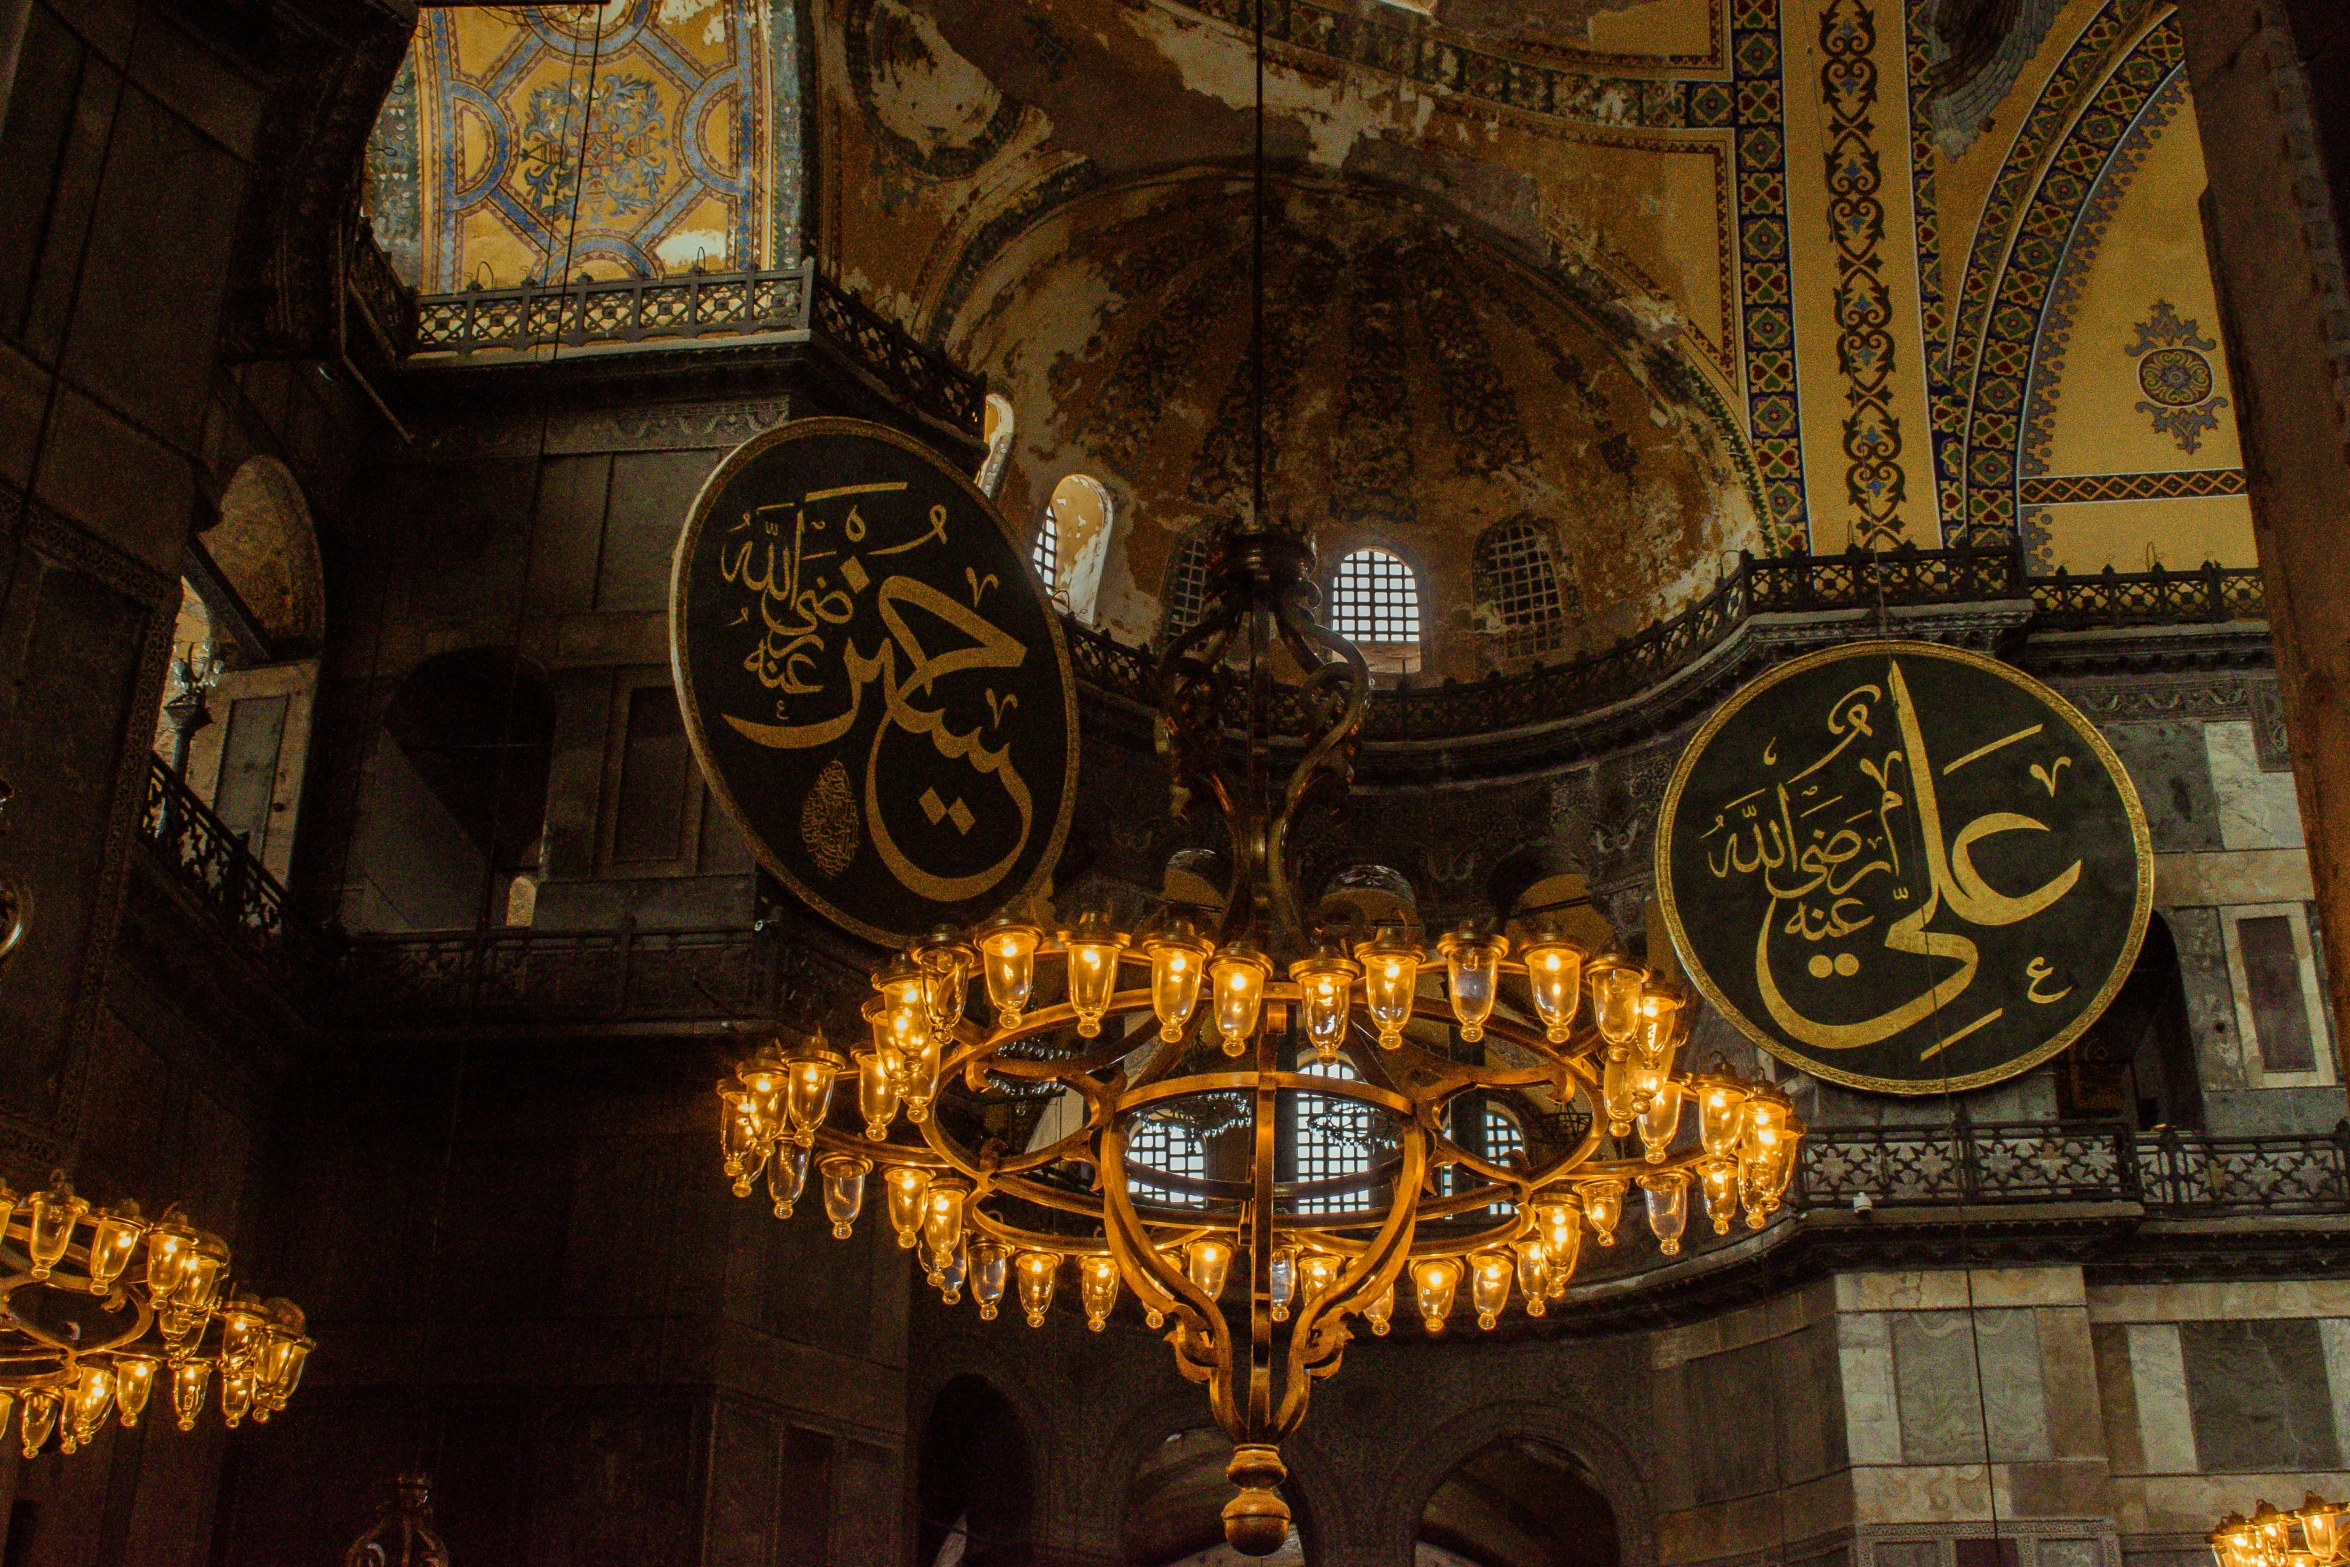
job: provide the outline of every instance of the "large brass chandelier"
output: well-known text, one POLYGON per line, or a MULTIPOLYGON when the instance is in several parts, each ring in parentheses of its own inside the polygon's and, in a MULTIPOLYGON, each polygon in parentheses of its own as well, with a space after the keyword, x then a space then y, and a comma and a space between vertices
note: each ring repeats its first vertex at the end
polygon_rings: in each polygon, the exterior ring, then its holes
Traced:
POLYGON ((0 1432, 15 1414, 24 1458, 36 1457, 55 1433, 60 1451, 70 1454, 93 1443, 111 1417, 135 1427, 155 1392, 163 1391, 180 1430, 194 1430, 217 1376, 220 1412, 230 1428, 249 1416, 260 1423, 287 1405, 312 1346, 301 1311, 289 1301, 228 1293, 231 1257, 225 1241, 190 1224, 175 1207, 153 1222, 143 1218, 135 1201, 95 1209, 57 1172, 44 1188, 22 1197, 0 1182, 0 1432))
POLYGON ((778 1217, 791 1216, 813 1171, 835 1236, 849 1237, 877 1172, 889 1223, 951 1305, 967 1290, 986 1319, 1010 1296, 1038 1327, 1072 1275, 1089 1327, 1100 1330, 1125 1292, 1169 1339, 1183 1375, 1206 1384, 1216 1419, 1235 1445, 1224 1528, 1237 1550, 1259 1556, 1281 1547, 1290 1527, 1279 1447, 1303 1417, 1312 1380, 1336 1372, 1356 1319, 1385 1335, 1405 1289, 1428 1334, 1444 1333, 1464 1290, 1479 1327, 1492 1330, 1513 1299, 1537 1317, 1567 1289, 1585 1242, 1612 1247, 1633 1191, 1662 1252, 1677 1252, 1696 1193, 1717 1233, 1766 1223, 1790 1180, 1803 1127, 1770 1086, 1680 1067, 1693 1007, 1685 992, 1621 955, 1592 953, 1549 926, 1507 935, 1467 925, 1426 944, 1404 905, 1349 926, 1300 917, 1295 829, 1346 797, 1371 677, 1361 653, 1312 618, 1311 547, 1279 531, 1249 531, 1217 546, 1209 611, 1162 659, 1159 738, 1180 814, 1194 797, 1213 801, 1229 834, 1231 883, 1221 900, 1172 900, 1133 934, 1092 911, 1065 929, 1017 913, 921 939, 877 972, 853 1062, 815 1036, 768 1045, 723 1083, 724 1170, 744 1197, 763 1176, 778 1217), (1577 1133, 1539 1159, 1488 1157, 1454 1134, 1454 1101, 1488 1093, 1542 1094, 1577 1133), (1061 1095, 1077 1107, 1073 1130, 1020 1147, 940 1113, 958 1080, 968 1093, 1061 1095), (1355 1172, 1302 1180, 1291 1167, 1301 1098, 1345 1105, 1360 1152, 1355 1172), (1284 694, 1309 715, 1302 757, 1276 780, 1273 712, 1284 694), (1165 1155, 1173 1125, 1218 1145, 1203 1174, 1165 1155), (1275 684, 1284 657, 1301 680, 1275 684))
POLYGON ((2350 1527, 2345 1524, 2345 1505, 2308 1492, 2301 1507, 2285 1512, 2262 1499, 2249 1519, 2231 1511, 2207 1537, 2217 1567, 2332 1567, 2350 1557, 2350 1527))

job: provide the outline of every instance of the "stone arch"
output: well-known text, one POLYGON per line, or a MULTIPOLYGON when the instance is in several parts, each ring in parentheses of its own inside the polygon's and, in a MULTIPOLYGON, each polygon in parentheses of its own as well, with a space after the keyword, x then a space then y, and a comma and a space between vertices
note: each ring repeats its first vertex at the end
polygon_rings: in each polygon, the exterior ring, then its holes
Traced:
POLYGON ((1026 1561, 1038 1538, 1041 1509, 1036 1480, 1036 1444, 1017 1407, 991 1376, 966 1369, 947 1378, 933 1392, 917 1438, 915 1479, 917 1562, 928 1567, 958 1531, 965 1537, 961 1561, 979 1567, 1026 1561))
MULTIPOLYGON (((1149 1406, 1128 1419, 1108 1447, 1101 1471, 1112 1479, 1103 1496, 1119 1509, 1115 1531, 1123 1547, 1129 1547, 1127 1512, 1147 1462, 1170 1441, 1198 1433, 1212 1438, 1215 1456, 1215 1506, 1218 1510, 1232 1489, 1221 1475, 1231 1447, 1221 1431, 1206 1421, 1196 1390, 1186 1388, 1183 1393, 1149 1406)), ((1290 1504, 1309 1562, 1340 1562, 1356 1559, 1348 1552, 1343 1491, 1329 1464, 1310 1442, 1294 1437, 1281 1447, 1288 1474, 1281 1491, 1290 1504)), ((1210 1545, 1223 1539, 1218 1521, 1209 1540, 1203 1527, 1201 1543, 1210 1545)))
POLYGON ((1096 621, 1103 575, 1120 510, 1109 487, 1089 473, 1071 472, 1058 481, 1048 498, 1039 528, 1038 569, 1048 572, 1047 589, 1054 600, 1088 626, 1096 621))
POLYGON ((235 472, 220 499, 218 520, 200 535, 205 552, 268 645, 272 660, 313 653, 325 637, 325 596, 320 554, 312 515, 297 479, 281 460, 263 454, 249 459, 235 472))
POLYGON ((1389 1560, 1410 1560, 1429 1501, 1456 1469, 1486 1448, 1509 1438, 1522 1438, 1554 1448, 1573 1459, 1614 1516, 1618 1548, 1617 1567, 1653 1567, 1657 1560, 1655 1505, 1639 1463, 1622 1439, 1605 1425, 1559 1404, 1520 1399, 1496 1401, 1467 1411, 1429 1432, 1393 1468, 1394 1481, 1385 1493, 1378 1537, 1385 1541, 1389 1560))

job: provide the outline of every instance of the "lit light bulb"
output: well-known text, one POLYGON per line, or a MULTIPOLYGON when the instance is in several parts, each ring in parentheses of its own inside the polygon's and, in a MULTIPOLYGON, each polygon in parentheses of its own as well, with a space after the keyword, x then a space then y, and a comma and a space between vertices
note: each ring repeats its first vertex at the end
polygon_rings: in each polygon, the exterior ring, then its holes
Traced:
POLYGON ((1397 1288, 1392 1282, 1363 1308, 1363 1316, 1370 1323, 1374 1336, 1385 1336, 1389 1333, 1397 1288))
POLYGON ((1577 1183, 1584 1213, 1594 1238, 1601 1247, 1612 1247, 1615 1243, 1615 1233, 1621 1214, 1623 1198, 1629 1183, 1621 1177, 1601 1177, 1577 1183))
POLYGON ((1186 919, 1173 918, 1166 929, 1145 938, 1143 945, 1151 965, 1151 997, 1162 1040, 1171 1043, 1180 1041, 1196 1007, 1212 947, 1186 919))
POLYGON ((1378 1032, 1377 1044, 1383 1049, 1396 1049, 1401 1043, 1401 1031, 1413 1013, 1422 950, 1398 929, 1388 929, 1356 947, 1354 954, 1363 967, 1365 1010, 1378 1032))
POLYGON ((1516 1268, 1513 1258, 1507 1252, 1487 1251, 1476 1253, 1470 1258, 1471 1300, 1481 1330, 1490 1330, 1496 1325, 1499 1313, 1506 1307, 1516 1268))
POLYGON ((1191 1243, 1186 1250, 1185 1262, 1187 1273, 1192 1283, 1212 1302, 1219 1299, 1225 1285, 1232 1253, 1230 1244, 1217 1239, 1205 1238, 1191 1243))
POLYGON ((1610 1048, 1611 1059, 1631 1046, 1640 1028, 1642 989, 1647 976, 1643 970, 1620 957, 1610 956, 1593 960, 1589 965, 1595 1023, 1610 1048))
POLYGON ((1516 1265, 1518 1285, 1528 1315, 1535 1318, 1545 1315, 1547 1298, 1550 1292, 1550 1271, 1547 1249, 1541 1241, 1529 1239, 1518 1244, 1516 1251, 1516 1265))
MULTIPOLYGON (((120 1422, 126 1428, 135 1427, 148 1402, 156 1376, 164 1363, 155 1357, 142 1355, 126 1355, 117 1359, 115 1366, 117 1379, 116 1398, 120 1422)), ((290 1395, 291 1387, 284 1389, 290 1395)))
POLYGON ((901 1104, 900 1088, 891 1071, 891 1063, 881 1050, 863 1050, 853 1053, 858 1075, 859 1110, 865 1121, 864 1136, 871 1141, 886 1141, 901 1104))
POLYGON ((1656 1083, 1649 1106, 1638 1118, 1638 1128, 1646 1162, 1663 1163, 1678 1132, 1683 1098, 1683 1084, 1679 1079, 1666 1078, 1656 1083))
POLYGON ((1309 1304, 1321 1298, 1335 1285, 1341 1273, 1341 1258, 1319 1252, 1300 1256, 1297 1263, 1301 1285, 1301 1304, 1309 1304))
POLYGON ((944 1272, 960 1249, 966 1220, 966 1207, 970 1194, 970 1187, 959 1179, 945 1178, 931 1183, 921 1222, 921 1239, 932 1261, 933 1271, 944 1272))
POLYGON ((921 975, 920 996, 926 1022, 931 1032, 943 1040, 951 1037, 955 1028, 963 1021, 969 979, 976 964, 977 954, 951 927, 940 927, 913 947, 910 954, 921 975))
POLYGON ((1415 1294, 1425 1330, 1432 1335, 1443 1333, 1445 1319, 1450 1312, 1461 1273, 1460 1263, 1448 1256, 1420 1260, 1411 1265, 1415 1294))
POLYGON ((1325 1064, 1334 1061, 1347 1033, 1354 983, 1361 972, 1360 966, 1335 948, 1326 946, 1289 966, 1289 976, 1299 987, 1307 1037, 1319 1061, 1325 1064))
MULTIPOLYGON (((201 1414, 213 1368, 209 1361, 190 1358, 175 1362, 172 1367, 172 1392, 174 1412, 178 1427, 183 1432, 193 1431, 201 1414)), ((30 1433, 31 1421, 31 1405, 28 1399, 26 1418, 28 1447, 32 1445, 30 1433)))
POLYGON ((1638 1181, 1644 1192, 1648 1222, 1663 1255, 1677 1255, 1686 1224, 1688 1177, 1684 1172, 1676 1170, 1643 1175, 1638 1181))
POLYGON ((788 1141, 778 1145, 767 1167, 767 1186, 775 1218, 789 1220, 804 1191, 811 1160, 811 1150, 788 1141))
POLYGON ((1043 934, 1037 926, 1008 916, 1000 916, 984 925, 978 932, 978 949, 981 955, 984 984, 989 1003, 996 1009, 998 1029, 1017 1030, 1033 992, 1035 951, 1043 934))
POLYGON ((1585 955, 1581 947, 1565 938, 1545 933, 1529 943, 1521 954, 1527 970, 1530 994, 1537 1017, 1544 1026, 1547 1040, 1554 1045, 1569 1043, 1580 999, 1585 955))
POLYGON ((1705 1153, 1712 1159, 1736 1158, 1744 1127, 1745 1091, 1739 1084, 1721 1077, 1709 1076, 1692 1080, 1691 1088, 1698 1100, 1700 1141, 1705 1153))
POLYGON ((1119 956, 1128 944, 1128 936, 1110 928, 1102 915, 1090 911, 1080 919, 1078 928, 1061 936, 1066 950, 1067 998, 1078 1020, 1078 1033, 1087 1039, 1099 1036, 1102 1020, 1115 991, 1119 956))
POLYGON ((1078 1262, 1082 1302, 1090 1331, 1101 1332, 1119 1296, 1120 1277, 1114 1260, 1104 1254, 1081 1257, 1078 1262))
POLYGON ((1052 1303, 1057 1272, 1062 1260, 1058 1253, 1027 1251, 1019 1254, 1015 1265, 1020 1302, 1029 1326, 1036 1329, 1043 1325, 1052 1303))
POLYGON ((1644 1067, 1660 1075, 1669 1074, 1683 1034, 1683 1009, 1681 999, 1673 993, 1652 989, 1644 993, 1641 1003, 1640 1028, 1633 1045, 1644 1067))
POLYGON ((886 1213, 900 1249, 913 1250, 921 1239, 925 1209, 931 1182, 931 1172, 923 1167, 894 1163, 883 1170, 882 1181, 885 1189, 886 1213))
POLYGON ((1479 937, 1473 926, 1464 926, 1440 939, 1438 949, 1446 964, 1447 985, 1454 1014, 1463 1042, 1474 1043, 1483 1039, 1483 1025, 1491 1015, 1497 994, 1499 961, 1507 954, 1508 942, 1503 936, 1479 937))
POLYGON ((909 1123, 920 1124, 928 1119, 936 1093, 941 1064, 940 1040, 935 1036, 926 1036, 913 1048, 904 1054, 902 1071, 898 1083, 902 1109, 909 1123))
POLYGON ((1272 964, 1244 938, 1229 945, 1210 962, 1209 973, 1215 1021, 1225 1054, 1237 1057, 1245 1052, 1261 1017, 1264 989, 1272 964))
POLYGON ((1696 1167, 1703 1190, 1707 1214, 1717 1235, 1728 1234, 1739 1207, 1740 1193, 1737 1164, 1732 1158, 1709 1158, 1696 1167))
POLYGON ((825 1120, 834 1083, 844 1063, 824 1047, 820 1032, 810 1041, 809 1046, 790 1058, 785 1089, 785 1105, 791 1139, 805 1147, 813 1144, 815 1131, 825 1120))
POLYGON ((53 1189, 34 1192, 28 1200, 27 1250, 31 1263, 29 1274, 34 1281, 45 1280, 68 1250, 75 1225, 89 1212, 90 1204, 75 1195, 61 1172, 52 1174, 53 1189))

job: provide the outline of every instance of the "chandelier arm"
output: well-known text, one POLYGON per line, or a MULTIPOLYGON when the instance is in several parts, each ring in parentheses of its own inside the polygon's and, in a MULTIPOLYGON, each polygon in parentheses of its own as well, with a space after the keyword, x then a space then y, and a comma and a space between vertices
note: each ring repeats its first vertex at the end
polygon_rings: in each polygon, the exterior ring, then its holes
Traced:
POLYGON ((1235 822, 1236 795, 1219 757, 1222 659, 1245 612, 1245 603, 1220 590, 1197 625, 1176 640, 1162 657, 1155 678, 1157 713, 1153 727, 1154 747, 1170 773, 1173 815, 1183 817, 1196 793, 1207 792, 1228 824, 1235 822), (1204 650, 1205 658, 1193 659, 1194 650, 1204 650))
POLYGON ((1419 1195, 1426 1168, 1426 1148, 1415 1125, 1405 1129, 1393 1202, 1375 1234, 1361 1245, 1328 1295, 1336 1308, 1350 1313, 1361 1309, 1394 1283, 1407 1263, 1421 1213, 1419 1195))
POLYGON ((1305 927, 1299 911, 1290 837, 1299 816, 1320 791, 1335 792, 1342 801, 1353 778, 1354 758, 1371 683, 1367 663, 1353 644, 1324 630, 1302 611, 1297 588, 1282 594, 1274 613, 1285 643, 1310 673, 1306 685, 1308 695, 1327 672, 1341 667, 1320 657, 1323 652, 1336 653, 1346 671, 1347 697, 1337 716, 1318 736, 1293 771, 1267 829, 1266 867, 1276 919, 1285 932, 1302 937, 1305 927))
POLYGON ((1252 1190, 1245 1206, 1249 1280, 1249 1358, 1245 1425, 1250 1439, 1277 1445, 1284 1432, 1275 1428, 1276 1406, 1274 1396, 1275 1323, 1272 1318, 1274 1256, 1276 1248, 1275 1166, 1279 1118, 1275 1036, 1287 1031, 1288 1007, 1265 1006, 1253 1041, 1255 1080, 1252 1107, 1252 1190))

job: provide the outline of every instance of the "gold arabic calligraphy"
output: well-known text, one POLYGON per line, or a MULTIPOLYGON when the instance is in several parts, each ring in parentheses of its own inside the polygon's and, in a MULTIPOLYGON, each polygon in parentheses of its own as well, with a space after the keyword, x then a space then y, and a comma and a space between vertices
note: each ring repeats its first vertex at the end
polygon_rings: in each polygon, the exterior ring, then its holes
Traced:
MULTIPOLYGON (((1948 832, 1936 780, 2043 731, 2037 724, 1978 748, 1936 771, 1930 763, 1921 721, 1899 661, 1889 659, 1884 685, 1864 684, 1845 692, 1829 709, 1827 750, 1791 776, 1775 779, 1728 803, 1703 835, 1707 868, 1716 879, 1759 876, 1768 902, 1753 948, 1755 981, 1770 1018, 1790 1036, 1817 1049, 1839 1052, 1879 1044, 1931 1019, 1940 1037, 1919 1052, 1922 1061, 2001 1018, 2006 1009, 1960 1007, 1982 964, 1977 941, 1927 927, 1945 907, 1961 922, 1984 929, 2016 926, 2048 910, 2070 894, 2082 874, 2078 859, 2032 891, 2011 895, 1991 886, 1974 863, 1975 848, 1997 834, 2048 831, 2043 821, 2011 810, 1991 810, 1948 832), (1879 949, 1952 966, 1912 996, 1862 1021, 1832 1023, 1805 1016, 1786 996, 1774 965, 1774 940, 1789 938, 1817 947, 1880 930, 1879 949), (1880 735, 1880 703, 1891 706, 1892 732, 1880 735), (1827 771, 1850 751, 1849 769, 1827 771), (1922 851, 1905 864, 1905 841, 1922 851), (1851 780, 1839 793, 1830 778, 1851 780), (1946 1008, 1955 1028, 1941 1029, 1946 1008)), ((2046 1006, 2070 992, 2046 958, 2035 956, 2021 973, 2030 1002, 2046 1006)), ((1822 950, 1807 965, 1814 978, 1852 976, 1864 965, 1849 948, 1831 957, 1822 950)), ((2030 769, 2053 797, 2065 758, 2030 769)), ((1764 767, 1777 769, 1778 736, 1763 748, 1764 767)))
MULTIPOLYGON (((858 508, 907 490, 904 480, 811 491, 798 502, 747 509, 719 542, 721 578, 755 597, 731 623, 759 629, 742 667, 776 695, 773 722, 723 714, 729 726, 755 743, 785 751, 827 746, 850 734, 863 714, 869 687, 878 684, 881 716, 865 759, 862 815, 878 855, 903 885, 925 899, 948 904, 978 897, 994 887, 1017 863, 1034 829, 1034 804, 1029 786, 1011 759, 1009 742, 992 747, 985 743, 1017 704, 1013 696, 984 691, 986 716, 959 733, 949 725, 941 681, 965 671, 1020 668, 1027 645, 984 618, 978 605, 997 580, 969 573, 970 605, 927 582, 868 565, 947 541, 948 508, 934 504, 909 538, 864 549, 872 527, 858 508), (893 733, 925 737, 940 758, 961 763, 1002 790, 1019 822, 1016 839, 996 863, 964 875, 941 875, 917 863, 900 845, 883 816, 879 786, 884 744, 893 733), (821 676, 835 636, 848 687, 845 709, 812 719, 801 715, 802 700, 829 690, 821 676), (868 590, 883 633, 868 653, 847 630, 868 590), (963 645, 932 649, 908 617, 908 610, 921 611, 968 640, 963 645)), ((958 797, 957 826, 971 821, 958 797)))

